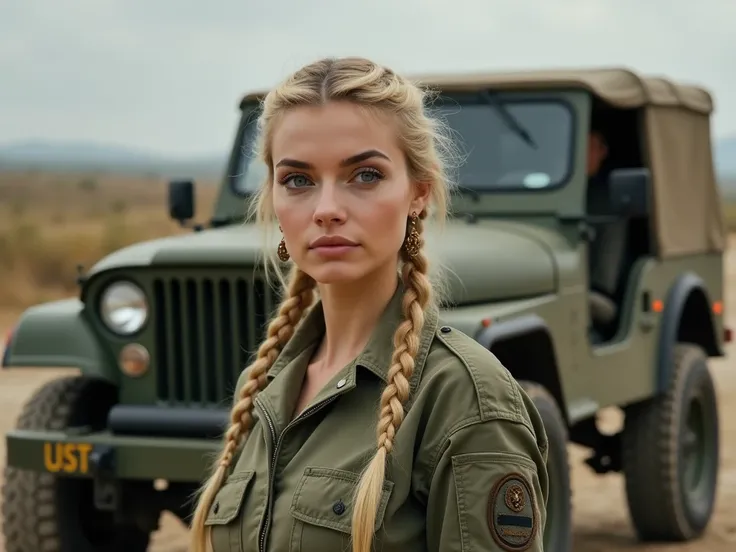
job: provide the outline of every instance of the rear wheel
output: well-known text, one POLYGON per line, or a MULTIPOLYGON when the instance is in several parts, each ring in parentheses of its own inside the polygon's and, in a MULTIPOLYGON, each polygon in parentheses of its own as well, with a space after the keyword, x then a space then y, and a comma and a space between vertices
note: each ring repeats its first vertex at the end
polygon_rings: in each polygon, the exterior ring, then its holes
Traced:
MULTIPOLYGON (((150 535, 135 526, 117 526, 111 514, 97 510, 94 506, 92 481, 88 479, 59 477, 49 473, 41 473, 6 467, 3 489, 3 528, 6 552, 66 551, 83 552, 146 552, 150 535)), ((115 389, 107 383, 83 377, 71 377, 53 381, 43 386, 24 407, 17 425, 18 429, 39 430, 64 430, 72 426, 88 426, 95 428, 106 420, 107 413, 115 401, 115 389)))
POLYGON ((566 425, 556 401, 544 387, 535 382, 523 381, 520 384, 532 400, 542 418, 549 443, 547 466, 549 481, 549 498, 546 511, 547 517, 543 540, 544 550, 559 552, 569 552, 572 548, 572 496, 567 445, 568 438, 566 425))
POLYGON ((680 344, 675 347, 672 377, 666 392, 661 396, 633 406, 627 410, 623 435, 623 464, 629 510, 635 528, 641 540, 678 541, 690 540, 701 535, 709 523, 715 503, 719 458, 719 423, 716 392, 707 364, 707 357, 700 347, 689 344, 680 344))

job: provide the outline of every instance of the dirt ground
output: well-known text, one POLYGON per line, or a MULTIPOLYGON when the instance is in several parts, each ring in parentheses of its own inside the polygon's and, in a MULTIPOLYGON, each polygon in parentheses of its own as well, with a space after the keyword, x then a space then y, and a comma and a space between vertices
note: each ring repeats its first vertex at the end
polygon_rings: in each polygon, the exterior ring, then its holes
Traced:
MULTIPOLYGON (((736 550, 736 361, 735 350, 732 345, 729 349, 730 359, 712 362, 711 367, 717 382, 721 415, 722 461, 718 501, 715 514, 708 532, 701 540, 683 545, 641 545, 636 542, 627 513, 622 479, 620 475, 595 476, 583 463, 585 451, 571 445, 573 472, 574 510, 574 551, 579 552, 631 552, 635 551, 658 552, 723 552, 736 550)), ((0 371, 0 433, 10 429, 22 405, 39 385, 63 372, 44 370, 0 371)), ((187 550, 185 528, 175 518, 166 514, 150 548, 150 552, 183 552, 187 550)), ((736 284, 736 238, 732 238, 727 270, 730 283, 736 284)), ((728 295, 729 324, 736 327, 736 286, 731 285, 728 295)), ((614 413, 604 413, 606 427, 615 427, 621 422, 614 413)), ((0 312, 0 329, 7 328, 12 324, 12 316, 0 312)), ((3 439, 0 443, 0 462, 5 460, 3 439)), ((0 534, 0 551, 4 549, 0 534)))

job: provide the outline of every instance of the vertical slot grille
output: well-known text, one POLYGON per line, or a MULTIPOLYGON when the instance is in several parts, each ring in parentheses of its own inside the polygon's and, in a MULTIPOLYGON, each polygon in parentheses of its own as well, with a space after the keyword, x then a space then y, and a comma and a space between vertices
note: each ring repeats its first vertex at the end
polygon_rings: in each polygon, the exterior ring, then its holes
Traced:
POLYGON ((153 300, 158 399, 168 404, 229 406, 230 398, 238 377, 257 348, 265 333, 265 326, 278 304, 278 293, 270 289, 262 278, 197 279, 193 278, 160 278, 153 281, 153 300))

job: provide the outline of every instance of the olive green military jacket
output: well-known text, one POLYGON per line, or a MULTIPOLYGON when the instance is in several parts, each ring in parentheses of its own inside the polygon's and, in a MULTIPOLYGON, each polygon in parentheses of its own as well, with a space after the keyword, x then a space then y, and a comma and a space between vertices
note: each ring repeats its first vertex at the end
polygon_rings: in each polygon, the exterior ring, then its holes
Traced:
MULTIPOLYGON (((526 394, 494 356, 474 340, 456 330, 439 325, 437 308, 427 311, 405 418, 395 436, 394 447, 387 461, 386 480, 377 516, 374 550, 387 552, 442 551, 543 551, 542 534, 546 516, 548 482, 546 469, 547 439, 540 416, 526 394)), ((320 302, 311 310, 268 373, 269 384, 255 400, 255 422, 209 512, 205 524, 212 527, 211 540, 214 552, 350 552, 351 501, 360 473, 376 452, 378 409, 391 360, 393 332, 401 319, 401 284, 363 352, 329 382, 302 413, 292 420, 292 414, 308 363, 325 329, 320 302)))

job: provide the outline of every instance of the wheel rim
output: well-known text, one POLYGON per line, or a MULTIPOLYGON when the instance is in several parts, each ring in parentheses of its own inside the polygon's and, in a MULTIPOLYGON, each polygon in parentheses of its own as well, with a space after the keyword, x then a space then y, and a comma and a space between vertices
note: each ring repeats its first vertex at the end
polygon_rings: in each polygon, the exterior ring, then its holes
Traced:
POLYGON ((689 493, 695 493, 702 484, 705 478, 704 469, 706 461, 704 412, 699 401, 692 399, 689 405, 683 430, 682 448, 683 468, 683 487, 689 493))
POLYGON ((718 460, 717 427, 717 414, 712 398, 701 390, 695 392, 687 402, 683 414, 680 438, 680 455, 679 477, 684 503, 689 511, 691 517, 698 518, 706 514, 712 507, 718 460))

